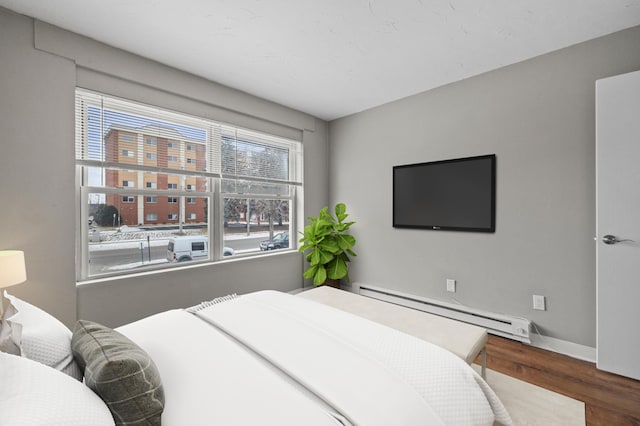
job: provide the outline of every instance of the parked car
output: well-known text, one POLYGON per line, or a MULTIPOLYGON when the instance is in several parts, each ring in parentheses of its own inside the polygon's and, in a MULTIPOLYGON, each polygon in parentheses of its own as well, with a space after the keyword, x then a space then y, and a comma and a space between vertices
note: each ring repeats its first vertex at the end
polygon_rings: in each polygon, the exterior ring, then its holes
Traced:
MULTIPOLYGON (((179 236, 177 237, 170 238, 167 247, 167 260, 170 262, 181 262, 208 258, 208 237, 204 236, 179 236)), ((223 247, 223 256, 230 256, 234 254, 234 250, 229 247, 223 247)))
POLYGON ((281 232, 274 235, 272 239, 266 240, 260 242, 260 248, 262 251, 289 248, 289 232, 281 232))

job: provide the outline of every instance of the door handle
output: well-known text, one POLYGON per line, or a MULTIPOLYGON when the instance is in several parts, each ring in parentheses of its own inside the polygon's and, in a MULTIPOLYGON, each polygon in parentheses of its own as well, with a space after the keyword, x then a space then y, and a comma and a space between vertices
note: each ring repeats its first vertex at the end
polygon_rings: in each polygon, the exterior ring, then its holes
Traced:
POLYGON ((609 245, 615 244, 621 242, 633 242, 633 240, 625 239, 619 239, 615 236, 611 235, 606 235, 602 237, 602 239, 603 243, 609 245))

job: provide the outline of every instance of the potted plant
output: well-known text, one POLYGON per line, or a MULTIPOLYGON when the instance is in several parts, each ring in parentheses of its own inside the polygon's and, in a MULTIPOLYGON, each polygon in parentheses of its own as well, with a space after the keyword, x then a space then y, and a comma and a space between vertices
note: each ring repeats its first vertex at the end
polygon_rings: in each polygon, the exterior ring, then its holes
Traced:
POLYGON ((355 222, 346 222, 347 215, 345 203, 337 203, 334 208, 335 217, 329 212, 327 206, 323 207, 317 217, 308 217, 310 224, 304 227, 304 232, 299 232, 303 237, 299 240, 302 245, 299 249, 300 252, 307 252, 306 257, 309 266, 303 275, 305 279, 313 279, 314 286, 326 284, 339 288, 339 282, 343 277, 349 282, 348 265, 351 256, 356 256, 352 249, 356 241, 354 237, 347 232, 355 222))

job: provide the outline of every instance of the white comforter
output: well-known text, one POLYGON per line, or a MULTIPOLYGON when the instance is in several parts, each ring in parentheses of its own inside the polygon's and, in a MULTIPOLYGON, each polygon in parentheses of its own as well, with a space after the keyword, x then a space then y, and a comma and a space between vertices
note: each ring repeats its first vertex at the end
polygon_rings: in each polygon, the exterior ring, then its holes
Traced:
POLYGON ((249 352, 232 339, 195 316, 183 310, 171 310, 128 324, 117 329, 143 348, 153 359, 160 373, 165 393, 165 407, 162 417, 162 426, 248 425, 333 426, 341 424, 328 409, 276 369, 249 352))
POLYGON ((491 425, 495 420, 504 424, 511 423, 504 407, 479 375, 461 360, 443 349, 392 329, 333 308, 278 292, 264 291, 246 295, 201 309, 193 315, 182 311, 170 311, 118 329, 142 346, 156 362, 164 383, 167 403, 163 419, 165 425, 194 424, 290 424, 419 425, 491 425))

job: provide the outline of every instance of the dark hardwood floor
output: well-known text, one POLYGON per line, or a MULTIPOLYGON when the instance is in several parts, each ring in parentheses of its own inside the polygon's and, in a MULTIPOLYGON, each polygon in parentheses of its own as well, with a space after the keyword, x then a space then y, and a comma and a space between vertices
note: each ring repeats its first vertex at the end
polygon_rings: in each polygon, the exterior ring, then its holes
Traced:
POLYGON ((487 347, 487 367, 491 369, 584 402, 586 425, 616 426, 621 425, 640 425, 640 381, 627 378, 598 370, 593 363, 575 359, 564 355, 534 347, 508 339, 490 335, 487 347))

